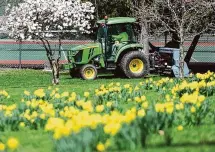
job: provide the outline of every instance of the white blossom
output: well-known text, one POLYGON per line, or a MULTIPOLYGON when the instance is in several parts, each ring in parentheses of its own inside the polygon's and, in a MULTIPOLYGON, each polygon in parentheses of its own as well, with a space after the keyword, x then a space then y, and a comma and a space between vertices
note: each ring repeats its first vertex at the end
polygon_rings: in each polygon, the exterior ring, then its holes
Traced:
POLYGON ((6 27, 10 33, 8 34, 14 38, 18 38, 25 39, 35 38, 35 34, 40 37, 46 36, 51 37, 52 35, 47 33, 47 31, 72 30, 83 33, 89 33, 90 25, 90 20, 95 19, 93 14, 95 8, 91 2, 82 3, 81 0, 25 0, 17 6, 12 8, 8 16, 6 27))

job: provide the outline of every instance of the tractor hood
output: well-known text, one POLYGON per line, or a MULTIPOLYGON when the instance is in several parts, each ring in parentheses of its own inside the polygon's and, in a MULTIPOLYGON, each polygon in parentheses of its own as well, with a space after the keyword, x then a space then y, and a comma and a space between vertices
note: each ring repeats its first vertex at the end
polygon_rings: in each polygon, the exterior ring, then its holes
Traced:
POLYGON ((91 43, 89 44, 79 45, 75 47, 72 48, 71 51, 76 51, 88 49, 100 47, 100 43, 91 43))

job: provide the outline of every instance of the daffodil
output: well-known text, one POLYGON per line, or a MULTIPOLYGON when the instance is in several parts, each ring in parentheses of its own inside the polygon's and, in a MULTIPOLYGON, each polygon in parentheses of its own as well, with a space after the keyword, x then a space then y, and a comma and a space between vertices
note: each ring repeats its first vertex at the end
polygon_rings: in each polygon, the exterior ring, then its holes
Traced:
POLYGON ((20 122, 19 125, 22 129, 23 128, 25 127, 25 123, 24 122, 20 122))
POLYGON ((182 131, 183 130, 183 126, 181 125, 180 124, 177 128, 178 131, 182 131))
POLYGON ((84 92, 84 97, 88 98, 90 94, 89 92, 84 92))
POLYGON ((159 103, 155 105, 155 111, 158 112, 164 112, 165 111, 165 107, 164 104, 159 103))
POLYGON ((35 91, 34 90, 34 95, 36 95, 38 97, 43 98, 45 95, 44 89, 39 89, 35 91))
POLYGON ((17 149, 19 145, 19 141, 15 138, 12 137, 8 139, 7 144, 8 148, 13 151, 14 150, 16 150, 17 149))
POLYGON ((138 111, 138 116, 140 117, 144 117, 146 114, 144 109, 142 109, 138 111))
POLYGON ((0 152, 5 150, 5 143, 4 145, 1 141, 0 143, 0 152))
POLYGON ((145 109, 147 109, 149 106, 148 102, 146 101, 144 102, 143 102, 141 106, 145 109))
POLYGON ((31 95, 30 94, 30 92, 28 91, 24 91, 24 94, 27 96, 31 95))
POLYGON ((104 110, 104 105, 100 105, 96 106, 96 112, 103 112, 104 110))
POLYGON ((192 112, 190 113, 195 113, 196 111, 196 109, 193 105, 190 110, 192 112))
POLYGON ((110 108, 113 104, 113 102, 107 102, 106 106, 110 108))
POLYGON ((105 145, 104 144, 100 142, 96 147, 96 149, 100 152, 106 151, 105 150, 105 145))

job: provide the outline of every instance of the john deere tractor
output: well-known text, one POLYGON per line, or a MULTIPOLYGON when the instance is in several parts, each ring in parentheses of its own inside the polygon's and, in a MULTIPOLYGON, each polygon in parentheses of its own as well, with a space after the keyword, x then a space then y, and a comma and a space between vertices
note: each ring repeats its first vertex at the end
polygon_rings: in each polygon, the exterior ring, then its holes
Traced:
POLYGON ((98 72, 106 71, 110 71, 119 74, 124 75, 129 78, 139 78, 145 76, 147 73, 149 65, 143 51, 143 46, 137 42, 135 31, 135 25, 136 20, 135 18, 125 17, 107 18, 107 17, 103 20, 99 20, 97 23, 97 30, 96 39, 94 43, 83 45, 78 46, 71 49, 71 51, 68 51, 68 64, 65 65, 65 68, 70 70, 70 75, 74 77, 74 76, 78 76, 77 75, 86 80, 94 80, 97 76, 98 72))

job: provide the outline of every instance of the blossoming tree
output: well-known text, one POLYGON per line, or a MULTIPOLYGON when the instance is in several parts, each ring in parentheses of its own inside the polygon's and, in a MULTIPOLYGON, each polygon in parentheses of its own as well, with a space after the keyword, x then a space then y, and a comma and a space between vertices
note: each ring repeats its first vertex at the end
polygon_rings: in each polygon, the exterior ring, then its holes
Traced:
POLYGON ((9 32, 9 35, 13 38, 18 39, 16 40, 33 39, 40 40, 42 43, 46 51, 47 57, 49 61, 52 70, 53 78, 52 84, 59 84, 59 62, 61 55, 60 51, 61 45, 61 41, 66 32, 63 31, 72 31, 77 34, 84 33, 89 33, 90 27, 90 20, 94 18, 93 14, 94 12, 94 8, 91 2, 86 2, 82 3, 81 0, 24 0, 24 2, 19 4, 18 6, 14 7, 9 11, 8 16, 6 27, 9 32), (59 40, 58 47, 57 51, 51 47, 50 42, 50 38, 56 38, 59 40))

